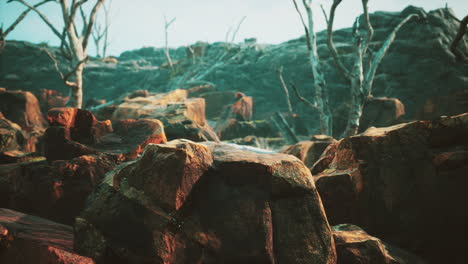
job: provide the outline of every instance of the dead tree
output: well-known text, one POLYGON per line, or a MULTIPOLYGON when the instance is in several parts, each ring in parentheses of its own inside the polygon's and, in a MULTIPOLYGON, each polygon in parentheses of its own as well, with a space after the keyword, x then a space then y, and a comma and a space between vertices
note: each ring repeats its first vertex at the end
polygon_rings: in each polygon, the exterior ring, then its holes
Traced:
POLYGON ((92 32, 92 36, 95 44, 96 50, 96 57, 106 58, 107 52, 107 50, 110 44, 109 41, 109 37, 110 19, 109 14, 112 1, 110 1, 106 4, 103 4, 104 16, 104 26, 102 23, 98 22, 94 23, 94 28, 92 32), (101 50, 101 41, 103 41, 103 45, 101 50))
MULTIPOLYGON (((460 21, 459 22, 460 24, 458 32, 456 36, 451 44, 450 49, 451 51, 459 61, 461 61, 465 63, 468 63, 468 57, 466 57, 464 53, 459 51, 457 48, 459 44, 463 39, 467 31, 468 19, 468 15, 467 15, 460 21)), ((466 50, 466 43, 462 42, 465 47, 466 50)))
POLYGON ((166 16, 164 16, 165 24, 165 54, 167 62, 172 70, 174 70, 174 65, 170 56, 169 47, 168 32, 169 28, 176 19, 177 18, 174 18, 169 21, 167 20, 166 16))
MULTIPOLYGON (((306 35, 306 41, 309 53, 309 60, 314 80, 314 100, 313 109, 318 110, 320 121, 320 130, 322 134, 331 135, 333 130, 333 122, 329 104, 327 86, 318 54, 317 49, 316 37, 313 8, 313 0, 301 0, 304 6, 307 14, 307 23, 305 22, 297 4, 296 0, 293 0, 294 5, 301 19, 306 35)), ((296 89, 295 91, 299 98, 303 98, 296 89)))
POLYGON ((61 75, 64 82, 70 89, 70 97, 68 105, 75 107, 81 108, 82 104, 83 90, 83 74, 85 63, 88 58, 87 51, 89 39, 92 33, 99 9, 103 4, 105 0, 96 0, 88 18, 81 7, 90 0, 71 0, 71 6, 68 0, 62 0, 58 1, 61 7, 64 28, 60 31, 56 28, 44 14, 35 6, 28 3, 24 0, 11 0, 8 2, 17 2, 22 4, 32 11, 36 12, 43 21, 61 41, 60 49, 63 56, 69 61, 69 65, 72 71, 67 74, 61 75), (83 27, 80 34, 77 29, 75 18, 79 10, 81 14, 83 27))
POLYGON ((293 114, 292 104, 291 104, 289 92, 288 88, 284 80, 283 75, 283 68, 281 65, 277 70, 278 77, 280 81, 282 87, 286 97, 286 101, 288 108, 288 110, 290 114, 293 114))
POLYGON ((404 24, 414 17, 419 17, 415 14, 412 14, 403 19, 392 31, 378 51, 371 56, 366 56, 369 51, 369 46, 373 36, 374 31, 370 21, 370 17, 368 11, 368 5, 369 0, 362 0, 364 27, 365 34, 360 32, 359 16, 356 20, 353 27, 354 47, 354 60, 351 69, 347 68, 339 56, 333 41, 333 26, 336 9, 343 0, 334 0, 330 10, 329 18, 327 24, 327 45, 336 64, 339 70, 342 74, 350 83, 351 92, 350 101, 350 107, 347 125, 343 136, 349 136, 357 133, 359 125, 359 120, 362 114, 362 109, 366 99, 372 96, 372 87, 376 72, 387 52, 394 41, 397 33, 404 24), (369 57, 368 69, 364 69, 365 63, 364 58, 369 57))

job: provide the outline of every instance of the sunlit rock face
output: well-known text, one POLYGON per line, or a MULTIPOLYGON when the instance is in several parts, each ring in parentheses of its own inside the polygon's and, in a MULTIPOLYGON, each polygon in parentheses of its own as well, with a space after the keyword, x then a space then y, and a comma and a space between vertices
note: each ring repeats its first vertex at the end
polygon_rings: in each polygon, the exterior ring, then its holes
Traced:
POLYGON ((468 232, 462 228, 452 232, 448 229, 465 225, 468 220, 465 208, 468 195, 465 190, 468 185, 468 128, 468 113, 459 116, 445 117, 432 121, 420 121, 383 128, 371 128, 359 135, 343 139, 329 146, 312 170, 320 194, 329 220, 331 224, 350 223, 358 225, 371 234, 420 255, 432 263, 461 263, 468 248, 464 240, 468 232))
POLYGON ((336 263, 335 251, 330 228, 327 222, 309 170, 295 157, 282 154, 261 154, 241 149, 231 145, 212 143, 199 144, 184 140, 176 140, 163 145, 149 145, 140 159, 114 170, 89 198, 87 207, 75 223, 75 249, 82 254, 93 258, 99 263, 186 263, 336 263))
POLYGON ((120 161, 136 158, 143 150, 146 145, 150 143, 162 143, 166 142, 166 138, 163 125, 159 120, 153 119, 142 119, 138 120, 130 119, 120 120, 112 122, 110 120, 102 121, 98 121, 91 112, 85 110, 73 108, 55 108, 49 110, 47 118, 50 124, 44 136, 45 155, 49 161, 58 160, 70 159, 84 155, 95 154, 107 154, 120 161))
POLYGON ((280 151, 283 153, 292 155, 298 158, 310 169, 318 159, 319 159, 323 152, 328 146, 336 141, 335 139, 322 135, 314 135, 310 141, 301 141, 294 145, 282 147, 284 148, 280 151))
POLYGON ((57 264, 92 264, 96 263, 92 259, 78 255, 73 250, 73 227, 60 224, 38 217, 21 213, 12 210, 0 208, 0 262, 13 264, 20 263, 57 264))
POLYGON ((336 247, 338 264, 372 264, 376 263, 389 264, 422 264, 427 263, 413 254, 400 249, 386 243, 377 238, 370 236, 362 229, 356 226, 348 224, 332 226, 333 235, 336 247))

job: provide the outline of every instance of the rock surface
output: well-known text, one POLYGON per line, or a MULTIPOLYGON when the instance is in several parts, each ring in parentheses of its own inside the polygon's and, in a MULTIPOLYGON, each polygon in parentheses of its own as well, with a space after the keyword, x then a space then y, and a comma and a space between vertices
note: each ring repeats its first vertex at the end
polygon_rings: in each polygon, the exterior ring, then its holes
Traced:
POLYGON ((6 118, 13 122, 18 124, 24 130, 28 132, 36 131, 40 134, 44 131, 47 126, 47 123, 42 114, 39 103, 38 99, 30 92, 17 91, 10 91, 6 91, 0 92, 0 110, 6 118))
POLYGON ((316 186, 321 195, 330 224, 352 223, 362 227, 371 234, 417 254, 431 263, 462 263, 465 259, 464 254, 468 249, 468 245, 463 241, 468 232, 464 229, 460 229, 455 236, 450 227, 464 226, 468 219, 468 214, 464 209, 468 196, 464 189, 468 186, 468 129, 468 113, 457 116, 445 117, 432 121, 420 121, 383 128, 372 128, 359 135, 343 139, 336 143, 330 145, 312 170, 316 179, 316 186))
POLYGON ((88 196, 99 183, 103 180, 106 173, 110 171, 117 165, 114 160, 104 156, 99 156, 89 155, 67 160, 54 161, 50 165, 42 159, 33 160, 21 163, 0 165, 0 207, 8 208, 54 220, 61 223, 70 224, 74 223, 74 218, 79 215, 83 208, 88 196))
POLYGON ((58 160, 67 160, 84 155, 95 154, 108 154, 115 157, 118 160, 132 159, 142 152, 145 146, 150 143, 162 143, 166 142, 166 138, 163 125, 159 120, 149 119, 134 120, 132 119, 115 121, 113 124, 110 120, 102 121, 98 121, 91 112, 85 110, 73 108, 58 108, 49 110, 48 119, 51 126, 45 133, 45 155, 49 161, 58 160))
POLYGON ((363 230, 356 226, 346 224, 332 227, 337 253, 337 264, 420 264, 426 263, 412 254, 391 246, 376 238, 369 235, 363 230))
POLYGON ((75 224, 75 250, 92 258, 98 263, 118 262, 133 263, 255 263, 335 263, 335 252, 330 228, 327 222, 309 170, 295 157, 281 154, 260 154, 224 144, 210 143, 199 144, 182 140, 176 140, 163 145, 149 145, 140 159, 114 170, 90 197, 87 207, 75 224))
POLYGON ((6 209, 0 209, 0 263, 17 264, 35 263, 40 264, 92 264, 96 263, 92 259, 78 255, 73 250, 73 227, 52 222, 52 221, 6 209))
POLYGON ((360 133, 364 131, 368 128, 372 126, 377 127, 385 127, 394 125, 401 122, 402 119, 405 114, 405 108, 401 101, 395 98, 379 97, 381 98, 372 98, 366 101, 363 107, 363 113, 360 119, 359 130, 360 133))
POLYGON ((309 141, 302 141, 294 145, 287 147, 280 152, 292 155, 298 158, 310 169, 318 159, 319 159, 326 147, 332 143, 336 142, 336 140, 330 137, 331 138, 322 138, 317 140, 309 141))

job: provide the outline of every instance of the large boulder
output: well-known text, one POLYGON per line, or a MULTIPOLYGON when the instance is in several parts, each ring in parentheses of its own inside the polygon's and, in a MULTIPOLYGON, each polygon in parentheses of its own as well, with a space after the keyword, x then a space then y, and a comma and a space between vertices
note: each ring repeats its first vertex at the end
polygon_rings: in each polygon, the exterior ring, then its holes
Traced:
POLYGON ((141 153, 146 145, 150 143, 162 143, 166 142, 166 138, 163 125, 159 120, 149 119, 134 120, 132 119, 115 121, 113 124, 110 120, 102 121, 98 121, 91 112, 85 110, 73 108, 58 108, 52 109, 48 112, 48 119, 51 127, 48 128, 44 136, 45 146, 45 155, 49 161, 58 160, 68 160, 82 155, 97 154, 103 153, 111 155, 120 160, 132 159, 141 153))
POLYGON ((112 170, 117 165, 115 161, 105 156, 88 155, 68 160, 55 161, 49 164, 43 160, 39 159, 20 163, 0 165, 0 207, 8 208, 47 218, 61 223, 72 224, 76 216, 79 215, 84 206, 86 199, 96 186, 101 183, 106 173, 112 170))
POLYGON ((363 106, 362 115, 359 122, 359 132, 363 132, 368 128, 372 126, 377 127, 385 127, 389 126, 394 125, 400 122, 405 114, 405 108, 402 102, 396 98, 378 97, 374 97, 368 99, 363 106))
POLYGON ((17 264, 35 263, 40 264, 94 264, 95 262, 90 258, 78 255, 73 250, 73 227, 60 224, 41 218, 6 209, 0 209, 0 263, 17 264))
POLYGON ((465 258, 464 254, 468 249, 468 245, 464 240, 468 233, 465 229, 459 229, 455 237, 450 228, 464 225, 468 220, 468 214, 464 209, 468 194, 465 190, 468 185, 468 128, 468 113, 452 117, 445 117, 432 121, 420 121, 383 128, 371 128, 362 134, 346 138, 329 146, 312 170, 316 179, 316 184, 331 224, 352 223, 362 227, 371 234, 420 255, 432 263, 463 263, 465 258))
POLYGON ((149 145, 141 158, 113 171, 89 198, 87 207, 75 223, 75 249, 82 254, 93 258, 98 263, 309 263, 335 263, 336 259, 332 236, 309 170, 295 157, 282 154, 260 154, 230 145, 215 143, 199 144, 184 140, 176 140, 163 145, 149 145))
POLYGON ((44 131, 47 126, 47 123, 43 116, 40 108, 38 99, 30 92, 16 91, 0 91, 0 112, 2 112, 5 117, 11 121, 20 125, 22 129, 28 132, 32 132, 35 131, 40 134, 44 131))
POLYGON ((289 154, 295 156, 301 160, 310 169, 318 159, 319 159, 326 147, 332 143, 336 142, 336 140, 330 137, 319 137, 322 135, 319 135, 309 141, 302 141, 292 146, 288 146, 281 150, 282 153, 289 154))
POLYGON ((50 109, 54 108, 58 108, 65 107, 67 102, 68 102, 69 97, 65 96, 61 93, 55 90, 43 89, 41 89, 41 90, 36 93, 35 93, 40 103, 40 107, 42 112, 47 113, 50 109))
POLYGON ((206 117, 209 119, 214 119, 219 118, 223 111, 227 105, 232 105, 236 100, 235 96, 236 92, 234 91, 213 91, 211 92, 203 93, 198 96, 205 99, 206 105, 206 117))
POLYGON ((376 238, 369 235, 363 230, 357 226, 346 224, 331 227, 332 229, 336 247, 337 257, 337 264, 408 264, 424 264, 425 262, 416 256, 410 253, 392 246, 376 238))

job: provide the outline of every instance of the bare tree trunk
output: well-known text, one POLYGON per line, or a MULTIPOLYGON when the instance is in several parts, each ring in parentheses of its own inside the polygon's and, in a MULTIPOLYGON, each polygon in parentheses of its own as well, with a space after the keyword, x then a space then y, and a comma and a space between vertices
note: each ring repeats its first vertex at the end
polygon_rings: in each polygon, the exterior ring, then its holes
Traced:
POLYGON ((172 60, 170 56, 169 47, 168 32, 169 28, 176 18, 174 18, 169 21, 168 21, 166 17, 164 17, 165 21, 165 54, 167 62, 172 70, 174 70, 174 66, 172 60))
POLYGON ((68 105, 80 108, 82 107, 83 97, 83 89, 82 91, 83 85, 83 79, 84 63, 83 63, 78 66, 74 72, 75 84, 74 86, 70 86, 71 89, 70 98, 68 105))
POLYGON ((308 33, 310 46, 309 59, 313 73, 315 93, 315 102, 317 106, 320 111, 320 130, 322 134, 331 135, 332 133, 332 117, 331 112, 329 107, 328 96, 328 92, 324 90, 326 89, 326 84, 325 80, 319 61, 318 52, 317 54, 316 34, 314 28, 313 12, 312 5, 313 0, 302 0, 307 13, 308 19, 308 33))

